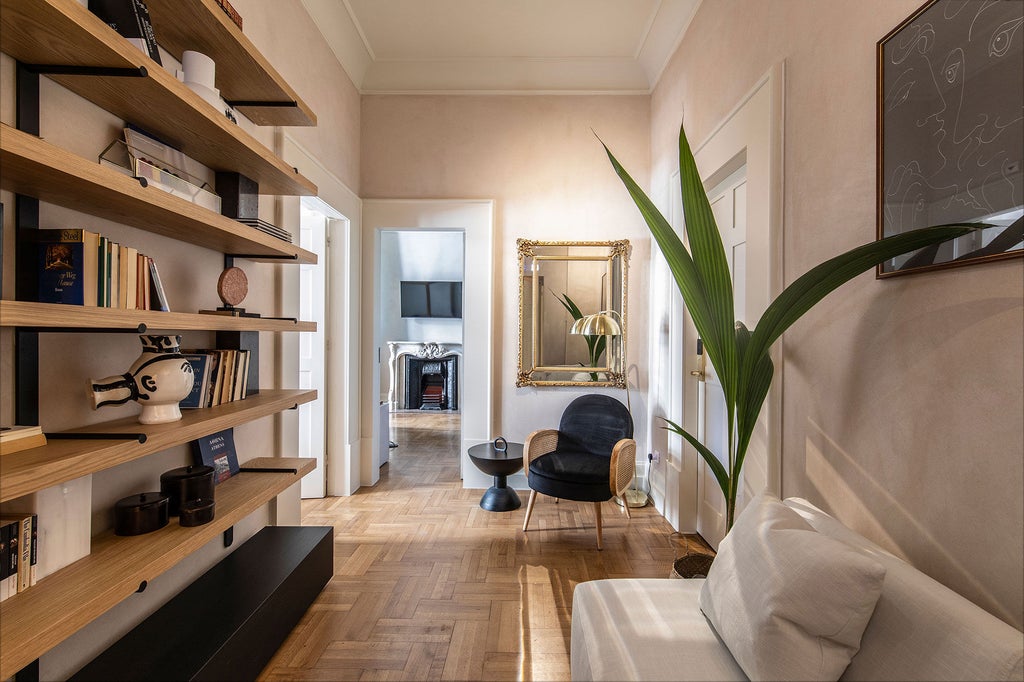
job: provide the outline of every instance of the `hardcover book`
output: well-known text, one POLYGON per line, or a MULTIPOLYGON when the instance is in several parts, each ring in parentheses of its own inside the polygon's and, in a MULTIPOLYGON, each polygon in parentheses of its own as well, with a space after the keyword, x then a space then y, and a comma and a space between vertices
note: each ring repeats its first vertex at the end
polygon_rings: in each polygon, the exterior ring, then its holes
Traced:
POLYGON ((18 540, 17 592, 26 591, 32 584, 32 578, 33 532, 35 524, 35 515, 28 513, 16 513, 0 515, 0 523, 13 523, 18 540))
POLYGON ((203 437, 192 442, 196 463, 213 467, 215 472, 215 483, 219 484, 239 472, 239 464, 233 438, 233 429, 227 429, 203 437))
POLYGON ((183 353, 184 357, 188 360, 192 367, 195 379, 191 393, 179 402, 179 408, 184 409, 206 408, 208 398, 209 382, 212 364, 212 359, 210 354, 203 352, 183 353))
POLYGON ((161 61, 148 9, 143 0, 89 0, 88 6, 90 11, 101 19, 141 51, 147 54, 160 65, 161 61))
POLYGON ((98 264, 97 260, 98 234, 81 229, 63 229, 59 230, 38 230, 39 270, 38 302, 83 305, 97 305, 97 284, 98 264))
POLYGON ((169 306, 163 285, 155 261, 151 258, 147 258, 148 262, 150 274, 151 304, 150 309, 166 312, 170 311, 169 306))

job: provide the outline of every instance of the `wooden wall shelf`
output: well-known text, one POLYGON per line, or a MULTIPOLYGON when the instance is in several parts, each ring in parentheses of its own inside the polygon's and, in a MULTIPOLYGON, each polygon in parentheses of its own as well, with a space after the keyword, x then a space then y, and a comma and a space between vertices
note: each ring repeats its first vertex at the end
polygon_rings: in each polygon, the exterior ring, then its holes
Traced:
POLYGON ((192 50, 207 54, 216 64, 217 86, 226 101, 253 101, 289 103, 293 106, 238 106, 240 111, 257 125, 316 126, 316 116, 244 34, 212 0, 146 0, 158 43, 180 61, 183 50, 192 50))
POLYGON ((187 331, 196 330, 219 331, 306 332, 316 331, 316 322, 283 319, 235 317, 205 314, 133 310, 2 300, 0 304, 0 327, 25 327, 43 330, 47 329, 104 330, 135 330, 144 324, 146 333, 157 331, 187 331))
MULTIPOLYGON (((11 500, 69 480, 108 469, 227 428, 231 428, 315 400, 318 392, 310 390, 264 390, 245 399, 206 409, 184 410, 182 420, 166 424, 142 425, 133 417, 72 429, 66 433, 145 433, 148 439, 142 445, 135 440, 64 440, 52 439, 44 446, 2 456, 3 477, 0 481, 0 502, 11 500)), ((3 621, 7 618, 5 601, 3 621)))
POLYGON ((225 253, 246 255, 257 261, 317 263, 316 254, 271 236, 155 187, 142 187, 138 180, 76 155, 39 138, 0 123, 0 163, 4 171, 0 178, 3 188, 168 237, 225 253))
POLYGON ((11 598, 3 604, 3 617, 0 621, 0 679, 6 679, 134 593, 143 581, 150 582, 294 484, 315 467, 315 460, 307 458, 256 458, 242 466, 297 469, 297 473, 240 473, 215 488, 215 520, 208 524, 191 528, 181 527, 175 518, 162 530, 134 537, 117 537, 110 530, 93 538, 91 554, 49 576, 30 589, 11 598))
POLYGON ((4 52, 26 64, 73 66, 92 66, 134 69, 144 65, 149 75, 136 78, 89 75, 49 75, 53 80, 104 109, 153 133, 191 157, 217 171, 238 172, 256 181, 264 194, 291 195, 316 195, 316 186, 238 126, 145 55, 75 0, 1 0, 0 5, 0 36, 4 52))

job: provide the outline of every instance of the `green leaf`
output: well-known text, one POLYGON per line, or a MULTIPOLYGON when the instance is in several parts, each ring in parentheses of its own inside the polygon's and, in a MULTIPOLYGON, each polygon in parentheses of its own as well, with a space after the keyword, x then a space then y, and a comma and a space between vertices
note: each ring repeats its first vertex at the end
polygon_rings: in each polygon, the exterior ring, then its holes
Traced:
POLYGON ((729 492, 729 475, 722 463, 707 447, 677 424, 666 418, 661 418, 669 425, 664 428, 678 434, 688 441, 697 451, 703 458, 714 474, 724 495, 728 498, 729 492))
POLYGON ((735 319, 733 288, 728 261, 718 227, 683 128, 679 128, 679 161, 682 204, 685 226, 694 264, 699 274, 711 317, 710 331, 701 335, 710 360, 718 373, 726 398, 730 426, 732 421, 738 382, 738 363, 734 329, 735 319))
POLYGON ((859 246, 824 262, 808 271, 789 286, 769 305, 753 332, 740 375, 745 378, 751 377, 755 366, 771 345, 798 319, 827 295, 843 284, 890 258, 936 243, 962 236, 974 230, 988 226, 982 223, 960 223, 918 229, 859 246))
POLYGON ((602 142, 611 163, 643 217, 663 254, 694 323, 699 335, 703 338, 711 338, 713 334, 713 318, 701 278, 689 253, 672 227, 609 150, 602 142))

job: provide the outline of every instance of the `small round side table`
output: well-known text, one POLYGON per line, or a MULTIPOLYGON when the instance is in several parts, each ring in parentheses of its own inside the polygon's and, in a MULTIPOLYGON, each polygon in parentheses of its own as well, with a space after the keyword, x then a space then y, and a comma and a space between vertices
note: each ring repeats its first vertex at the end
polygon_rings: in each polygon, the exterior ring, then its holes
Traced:
POLYGON ((488 511, 511 511, 521 507, 521 501, 515 490, 507 486, 507 476, 521 470, 523 463, 523 444, 508 442, 505 451, 497 450, 493 442, 474 445, 468 449, 469 456, 480 471, 493 476, 494 484, 483 495, 479 506, 488 511))

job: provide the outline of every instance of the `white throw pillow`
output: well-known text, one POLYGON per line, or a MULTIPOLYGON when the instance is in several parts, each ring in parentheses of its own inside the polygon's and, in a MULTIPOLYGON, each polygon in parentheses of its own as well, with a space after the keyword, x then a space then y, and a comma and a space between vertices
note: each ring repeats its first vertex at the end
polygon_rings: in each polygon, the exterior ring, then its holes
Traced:
POLYGON ((858 650, 863 632, 879 599, 886 568, 846 544, 816 532, 805 520, 772 495, 760 495, 743 511, 722 543, 700 594, 700 607, 750 680, 838 680, 858 650))

